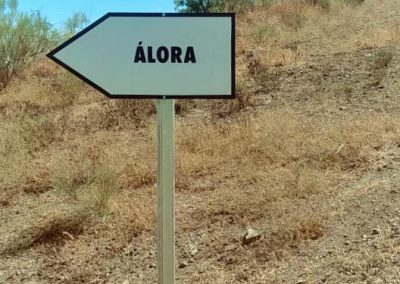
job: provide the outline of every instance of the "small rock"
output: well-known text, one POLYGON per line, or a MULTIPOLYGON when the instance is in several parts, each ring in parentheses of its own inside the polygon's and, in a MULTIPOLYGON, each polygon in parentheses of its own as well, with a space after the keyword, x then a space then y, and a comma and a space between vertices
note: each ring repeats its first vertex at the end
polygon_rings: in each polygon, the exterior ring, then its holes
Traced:
POLYGON ((377 228, 374 228, 372 231, 372 235, 377 235, 381 234, 381 230, 377 228))
POLYGON ((190 251, 191 256, 195 256, 198 252, 198 250, 196 246, 194 245, 189 245, 190 251))
POLYGON ((295 283, 299 284, 303 284, 307 282, 303 279, 300 279, 295 283))
POLYGON ((227 264, 233 264, 237 262, 237 257, 231 255, 229 256, 225 256, 223 259, 223 261, 227 264))
POLYGON ((130 283, 129 280, 126 280, 121 283, 123 284, 129 284, 130 283))
POLYGON ((237 247, 237 245, 233 244, 229 244, 231 245, 227 245, 225 248, 225 251, 232 251, 236 249, 237 247))
POLYGON ((6 274, 5 273, 0 271, 0 283, 7 283, 7 278, 8 278, 6 274))
POLYGON ((155 263, 151 263, 149 266, 149 268, 156 268, 156 264, 155 263))
POLYGON ((346 241, 343 243, 347 246, 351 244, 351 242, 347 240, 348 241, 346 241))
POLYGON ((185 261, 182 261, 179 265, 178 267, 181 269, 187 267, 188 265, 189 264, 185 261))
POLYGON ((250 228, 247 229, 247 231, 242 240, 243 244, 249 244, 258 240, 261 238, 261 232, 258 231, 250 227, 250 228))

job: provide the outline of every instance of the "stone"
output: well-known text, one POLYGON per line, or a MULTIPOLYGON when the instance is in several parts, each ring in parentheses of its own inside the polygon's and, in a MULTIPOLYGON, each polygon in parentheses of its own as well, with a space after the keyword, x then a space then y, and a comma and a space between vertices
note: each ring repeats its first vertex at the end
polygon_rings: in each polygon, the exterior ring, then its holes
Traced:
POLYGON ((238 245, 233 244, 229 244, 231 245, 227 245, 225 248, 225 251, 231 251, 236 250, 237 246, 238 245))
POLYGON ((381 234, 381 230, 377 228, 374 228, 372 231, 372 235, 377 235, 381 234))
POLYGON ((260 239, 261 237, 261 232, 258 231, 250 227, 251 228, 248 228, 246 233, 245 234, 242 239, 243 244, 249 244, 254 242, 260 239))
POLYGON ((194 245, 190 244, 189 246, 190 250, 190 253, 192 257, 196 255, 197 255, 198 251, 197 247, 194 245))

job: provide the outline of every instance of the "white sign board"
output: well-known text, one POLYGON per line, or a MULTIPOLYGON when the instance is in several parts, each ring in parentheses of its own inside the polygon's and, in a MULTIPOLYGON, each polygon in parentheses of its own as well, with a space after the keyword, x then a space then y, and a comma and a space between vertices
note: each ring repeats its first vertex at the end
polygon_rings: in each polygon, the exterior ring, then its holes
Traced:
POLYGON ((104 16, 66 42, 48 54, 49 57, 109 97, 140 98, 233 98, 235 90, 235 29, 234 14, 227 13, 209 14, 194 14, 158 13, 154 14, 144 13, 109 13, 104 16))

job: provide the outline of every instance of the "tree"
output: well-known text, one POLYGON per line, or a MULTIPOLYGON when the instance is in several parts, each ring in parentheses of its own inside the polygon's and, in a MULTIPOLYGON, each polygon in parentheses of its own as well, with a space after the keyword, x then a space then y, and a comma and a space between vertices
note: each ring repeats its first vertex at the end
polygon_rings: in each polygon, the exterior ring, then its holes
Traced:
POLYGON ((54 34, 50 26, 47 22, 45 18, 41 16, 39 12, 25 13, 18 11, 18 4, 17 0, 0 0, 0 90, 4 89, 13 77, 20 72, 39 55, 47 51, 53 42, 54 34))
POLYGON ((89 18, 87 16, 84 12, 75 12, 71 17, 66 20, 64 24, 65 36, 69 37, 75 34, 79 31, 83 29, 89 22, 89 18))
POLYGON ((210 10, 214 5, 215 7, 216 1, 214 0, 175 0, 175 2, 176 10, 180 12, 195 13, 203 13, 210 12, 210 10))
POLYGON ((195 13, 218 12, 242 12, 246 10, 251 9, 255 4, 256 0, 174 0, 175 4, 176 10, 180 12, 195 13))

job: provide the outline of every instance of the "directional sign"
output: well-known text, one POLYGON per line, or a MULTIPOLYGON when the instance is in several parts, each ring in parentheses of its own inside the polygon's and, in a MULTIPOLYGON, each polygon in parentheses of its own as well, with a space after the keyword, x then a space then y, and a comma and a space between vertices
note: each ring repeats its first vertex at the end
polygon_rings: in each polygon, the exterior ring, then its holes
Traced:
POLYGON ((157 208, 158 214, 158 284, 173 284, 175 279, 175 208, 174 185, 175 159, 174 98, 233 98, 235 90, 235 17, 232 13, 209 14, 186 14, 108 13, 78 34, 49 53, 49 57, 106 95, 112 98, 160 98, 157 102, 158 172, 157 182, 158 194, 157 208))
POLYGON ((226 13, 211 14, 141 13, 108 13, 66 42, 48 54, 49 57, 106 95, 113 98, 230 98, 234 97, 235 79, 235 27, 234 14, 226 13))

